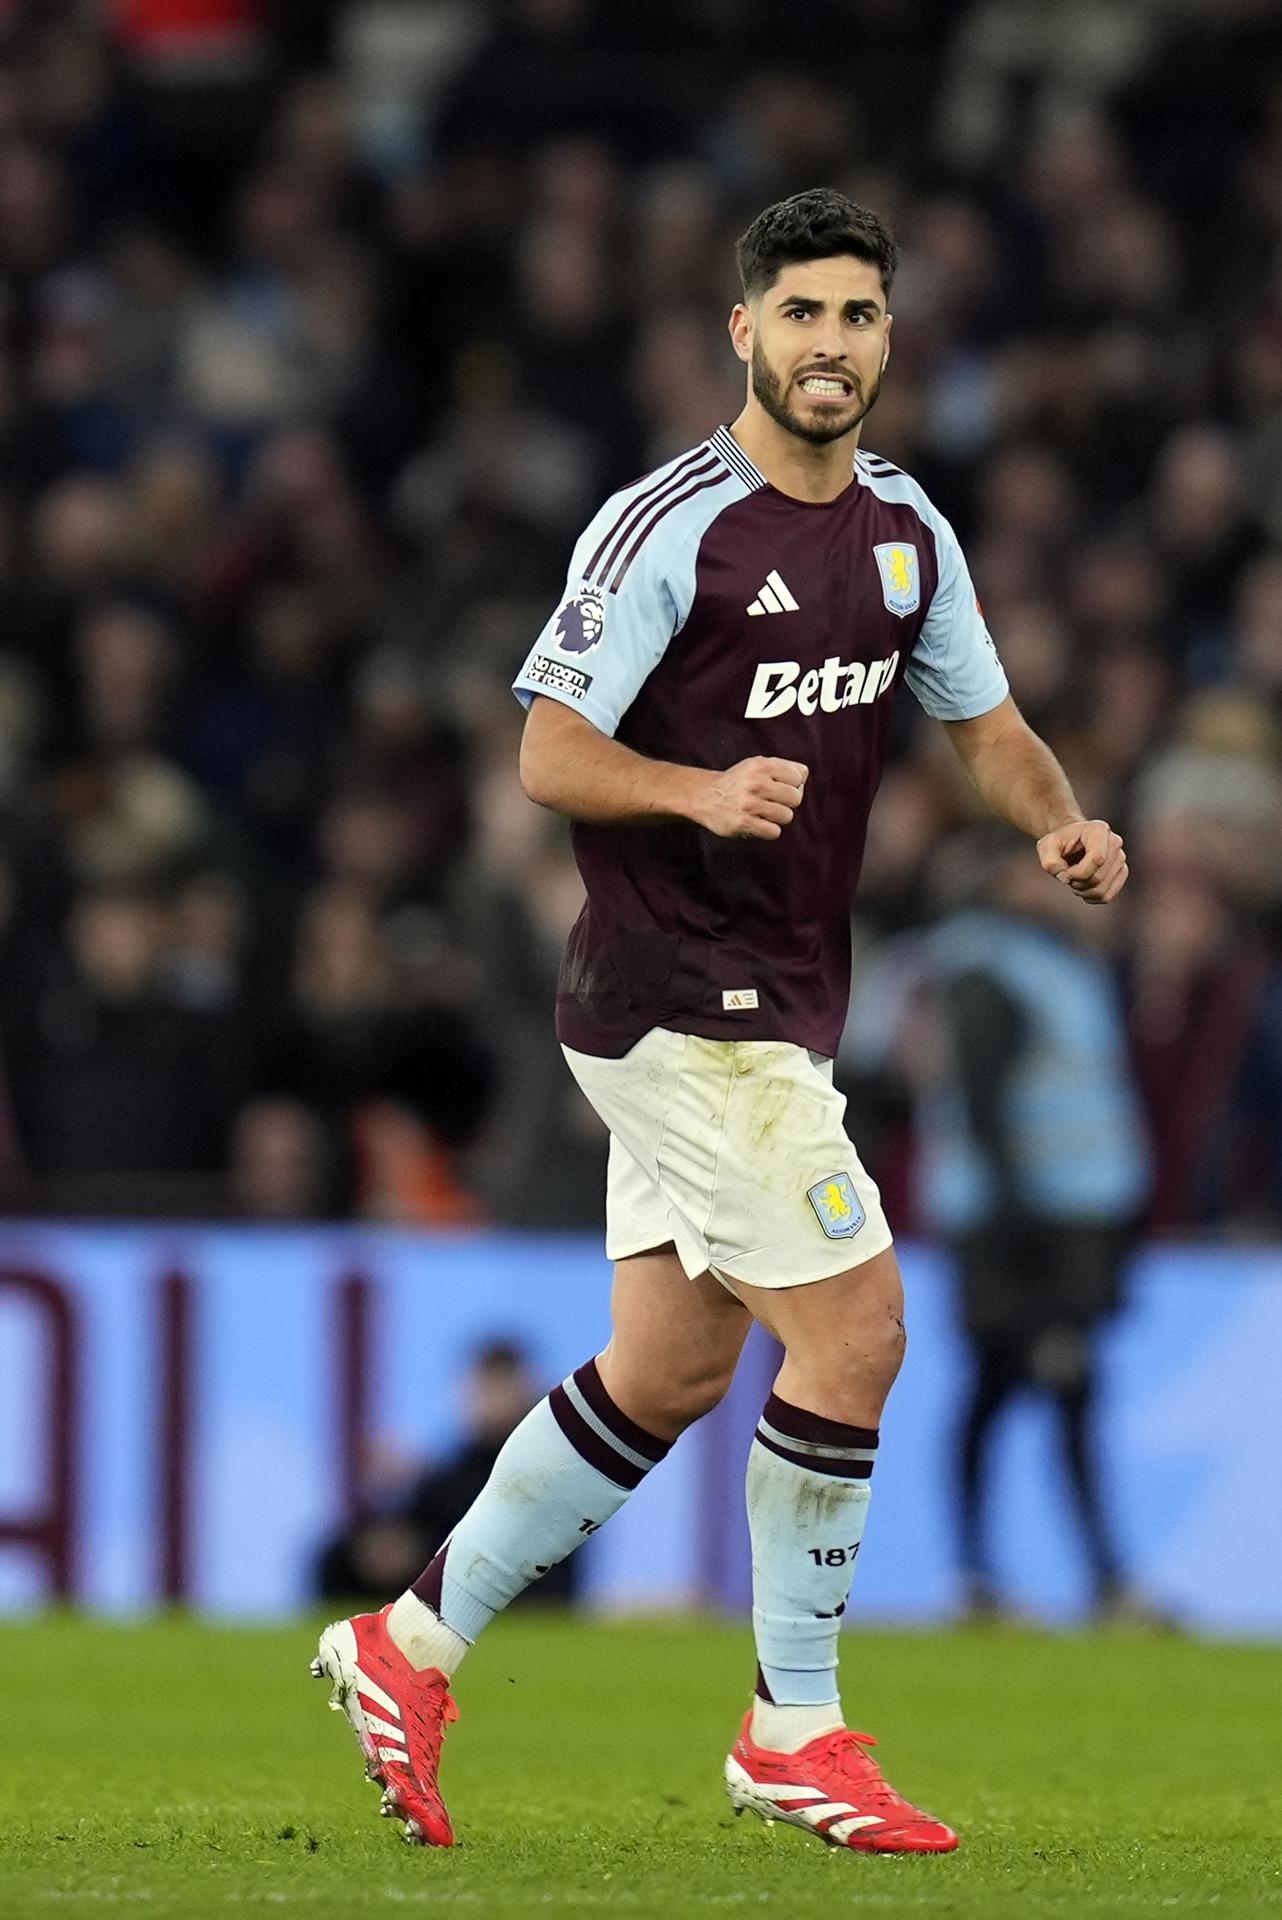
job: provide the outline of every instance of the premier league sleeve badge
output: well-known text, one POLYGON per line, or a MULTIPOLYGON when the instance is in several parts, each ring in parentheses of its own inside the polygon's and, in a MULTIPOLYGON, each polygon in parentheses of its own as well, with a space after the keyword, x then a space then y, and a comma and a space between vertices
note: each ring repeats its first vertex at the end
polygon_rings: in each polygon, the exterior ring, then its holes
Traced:
POLYGON ((566 653, 578 655, 591 651, 602 639, 604 623, 604 606, 600 594, 584 588, 564 603, 557 618, 555 640, 559 649, 566 653))

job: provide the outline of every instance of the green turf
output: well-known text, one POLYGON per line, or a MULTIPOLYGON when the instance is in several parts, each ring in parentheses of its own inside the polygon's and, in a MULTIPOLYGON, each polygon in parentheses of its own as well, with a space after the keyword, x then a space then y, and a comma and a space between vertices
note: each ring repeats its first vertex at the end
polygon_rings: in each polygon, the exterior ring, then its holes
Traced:
POLYGON ((846 1635, 845 1689, 852 1720, 880 1733, 886 1770, 899 1785, 963 1830, 963 1850, 950 1858, 879 1859, 831 1851, 795 1831, 732 1816, 720 1785, 721 1766, 753 1664, 744 1630, 696 1623, 601 1626, 530 1616, 500 1621, 460 1675, 463 1720, 449 1735, 443 1776, 461 1842, 452 1852, 412 1850, 380 1819, 344 1719, 323 1712, 323 1689, 306 1675, 315 1630, 235 1632, 168 1620, 129 1630, 69 1620, 8 1628, 0 1726, 0 1916, 7 1920, 121 1910, 185 1920, 282 1910, 335 1919, 368 1914, 651 1916, 656 1920, 762 1911, 789 1920, 846 1912, 961 1916, 1275 1914, 1282 1920, 1282 1650, 1011 1634, 846 1635))

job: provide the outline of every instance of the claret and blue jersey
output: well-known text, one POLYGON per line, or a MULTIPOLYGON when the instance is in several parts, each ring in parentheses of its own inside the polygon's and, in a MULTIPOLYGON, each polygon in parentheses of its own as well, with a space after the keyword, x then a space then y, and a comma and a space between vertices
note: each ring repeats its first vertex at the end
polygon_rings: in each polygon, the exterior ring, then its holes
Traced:
POLYGON ((610 498, 574 548, 563 602, 548 622, 514 684, 521 700, 543 693, 577 710, 598 729, 648 757, 719 770, 759 753, 805 762, 810 770, 802 806, 779 840, 721 839, 686 821, 646 827, 575 823, 573 839, 588 898, 567 946, 558 996, 558 1033, 577 1051, 619 1056, 655 1025, 712 1038, 786 1040, 831 1057, 835 1052, 850 996, 850 916, 872 802, 882 773, 895 691, 905 680, 927 713, 942 720, 968 720, 1000 704, 1008 689, 954 533, 912 478, 873 454, 857 454, 853 483, 832 503, 801 503, 770 486, 724 427, 698 447, 610 498))

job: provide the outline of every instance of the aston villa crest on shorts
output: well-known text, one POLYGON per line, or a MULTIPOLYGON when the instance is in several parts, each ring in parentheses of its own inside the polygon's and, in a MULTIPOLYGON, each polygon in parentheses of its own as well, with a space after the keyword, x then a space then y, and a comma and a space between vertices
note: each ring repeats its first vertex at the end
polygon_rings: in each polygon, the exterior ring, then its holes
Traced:
POLYGON ((843 1172, 818 1182, 807 1190, 808 1197, 826 1235, 831 1238, 840 1239, 852 1237, 864 1225, 866 1216, 849 1175, 843 1172))
POLYGON ((884 602, 889 611, 900 617, 905 617, 919 608, 921 594, 919 561, 916 546, 908 543, 887 543, 874 546, 873 551, 881 577, 884 602))
POLYGON ((604 608, 601 597, 595 592, 585 589, 571 597, 560 609, 555 632, 556 642, 560 650, 572 654, 586 653, 599 644, 603 634, 604 608))

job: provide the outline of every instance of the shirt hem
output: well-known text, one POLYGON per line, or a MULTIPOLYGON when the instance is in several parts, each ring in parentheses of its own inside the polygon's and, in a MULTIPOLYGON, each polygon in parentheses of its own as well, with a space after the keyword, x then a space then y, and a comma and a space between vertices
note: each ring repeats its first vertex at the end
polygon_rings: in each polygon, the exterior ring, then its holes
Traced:
POLYGON ((622 1058, 654 1028, 715 1041, 762 1041, 792 1044, 828 1059, 835 1058, 841 1029, 779 1019, 745 1021, 738 1015, 675 1016, 648 1018, 632 1023, 595 1020, 578 1002, 558 1002, 555 1025, 558 1042, 574 1051, 601 1058, 622 1058))

